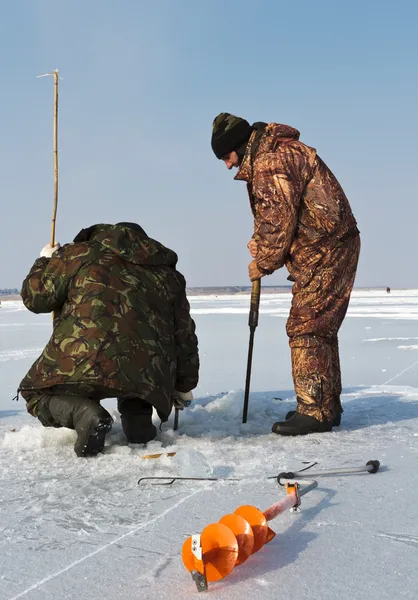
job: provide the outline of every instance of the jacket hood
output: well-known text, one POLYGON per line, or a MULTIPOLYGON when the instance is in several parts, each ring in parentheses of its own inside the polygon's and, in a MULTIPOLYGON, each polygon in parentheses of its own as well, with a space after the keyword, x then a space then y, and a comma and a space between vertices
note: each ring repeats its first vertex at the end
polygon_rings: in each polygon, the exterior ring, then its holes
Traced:
POLYGON ((157 241, 148 237, 144 230, 138 225, 134 223, 120 223, 115 225, 105 224, 97 224, 85 229, 81 230, 74 239, 75 243, 85 242, 101 244, 105 248, 124 259, 134 264, 154 266, 168 266, 175 267, 178 259, 177 254, 157 241))
POLYGON ((265 152, 267 147, 271 146, 272 142, 278 138, 299 140, 300 132, 296 129, 290 126, 282 124, 274 123, 265 124, 260 122, 253 124, 254 130, 247 145, 244 157, 234 178, 236 180, 251 181, 253 173, 253 161, 258 151, 265 152))
POLYGON ((298 140, 300 136, 300 132, 296 129, 288 125, 275 123, 270 123, 266 129, 266 133, 267 133, 275 137, 287 138, 292 138, 298 140))

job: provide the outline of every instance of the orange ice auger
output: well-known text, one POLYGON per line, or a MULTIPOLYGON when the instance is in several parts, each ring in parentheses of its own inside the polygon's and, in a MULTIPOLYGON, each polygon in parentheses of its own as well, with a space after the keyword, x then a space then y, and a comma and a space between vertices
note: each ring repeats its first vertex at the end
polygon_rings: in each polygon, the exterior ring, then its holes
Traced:
POLYGON ((182 557, 185 568, 190 572, 199 592, 208 589, 208 582, 218 581, 228 575, 235 567, 240 565, 275 537, 275 532, 269 528, 267 522, 289 509, 293 511, 299 510, 300 497, 318 486, 317 481, 290 481, 286 483, 286 496, 263 512, 254 506, 246 505, 241 506, 232 513, 222 517, 218 523, 213 523, 204 528, 201 534, 189 536, 184 543, 182 549, 182 557), (301 483, 306 485, 301 490, 301 483))
MULTIPOLYGON (((240 565, 275 537, 275 533, 268 526, 267 522, 289 509, 293 512, 300 511, 300 498, 318 486, 317 481, 301 479, 306 475, 305 471, 317 464, 313 464, 299 471, 281 473, 267 479, 276 479, 280 486, 286 486, 286 496, 263 512, 254 506, 246 505, 241 506, 232 513, 221 518, 219 522, 208 525, 201 533, 187 538, 182 547, 182 558, 185 567, 191 574, 198 591, 208 590, 208 582, 221 580, 231 572, 233 568, 240 565), (300 488, 301 483, 304 487, 300 488)), ((376 474, 380 468, 380 461, 371 459, 364 466, 349 466, 309 472, 310 477, 366 473, 376 474)), ((241 481, 237 478, 197 477, 175 476, 153 476, 141 477, 138 481, 138 485, 151 480, 157 485, 168 486, 180 481, 241 481)), ((152 459, 155 455, 142 457, 152 459)))

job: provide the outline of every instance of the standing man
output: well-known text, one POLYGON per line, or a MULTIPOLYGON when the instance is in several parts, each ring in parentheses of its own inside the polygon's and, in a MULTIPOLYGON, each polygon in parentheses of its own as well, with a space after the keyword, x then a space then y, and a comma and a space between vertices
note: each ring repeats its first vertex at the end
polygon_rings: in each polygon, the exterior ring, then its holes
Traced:
POLYGON ((228 169, 239 168, 235 178, 246 182, 254 221, 254 232, 248 246, 253 259, 248 268, 251 282, 272 273, 285 265, 294 284, 292 290, 293 298, 287 329, 291 350, 293 379, 297 398, 297 410, 288 414, 285 421, 273 424, 273 432, 282 435, 298 435, 329 431, 340 422, 342 410, 340 399, 342 388, 337 335, 347 310, 356 272, 360 248, 359 232, 347 198, 334 175, 313 149, 299 141, 299 132, 290 126, 273 123, 256 123, 251 126, 246 120, 227 113, 220 113, 213 122, 212 148, 217 158, 224 161, 228 169))
POLYGON ((197 339, 185 291, 185 278, 176 270, 177 254, 149 236, 136 223, 119 223, 115 225, 99 224, 82 230, 70 244, 53 248, 46 245, 23 283, 21 295, 25 306, 34 313, 54 312, 53 333, 46 347, 20 384, 19 390, 27 403, 27 410, 45 426, 75 428, 78 437, 74 449, 78 456, 92 456, 103 450, 106 433, 110 431, 113 421, 111 415, 100 404, 101 399, 117 397, 123 430, 129 443, 147 443, 158 434, 152 420, 153 406, 163 422, 168 419, 173 403, 180 409, 193 397, 191 391, 198 383, 199 361, 197 339))

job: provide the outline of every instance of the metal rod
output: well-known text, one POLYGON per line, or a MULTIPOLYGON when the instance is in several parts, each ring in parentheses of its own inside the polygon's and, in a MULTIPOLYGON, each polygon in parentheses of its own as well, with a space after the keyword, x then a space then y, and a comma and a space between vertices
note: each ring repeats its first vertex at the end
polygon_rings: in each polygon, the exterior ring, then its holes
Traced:
POLYGON ((247 362, 246 380, 245 385, 244 401, 243 410, 242 423, 246 423, 247 419, 250 387, 252 364, 253 349, 255 329, 251 329, 250 332, 249 344, 247 362))
POLYGON ((162 480, 166 480, 166 483, 156 483, 153 485, 172 485, 176 481, 241 481, 237 478, 227 478, 205 477, 184 477, 178 476, 180 477, 160 476, 150 476, 148 477, 143 477, 138 480, 138 485, 143 481, 148 480, 152 481, 157 480, 155 481, 162 480))
POLYGON ((292 493, 287 495, 276 502, 264 511, 264 515, 267 521, 270 521, 274 519, 279 515, 293 507, 297 504, 298 500, 296 495, 292 493))
MULTIPOLYGON (((299 489, 299 493, 298 491, 300 497, 303 496, 319 486, 317 481, 313 481, 309 483, 304 487, 299 489)), ((298 482, 301 483, 302 483, 302 481, 298 482)))
MULTIPOLYGON (((372 472, 375 468, 371 465, 366 465, 364 466, 354 467, 338 468, 320 471, 314 472, 309 472, 309 476, 315 477, 319 476, 339 474, 353 474, 363 472, 372 472)), ((302 477, 307 475, 300 472, 294 472, 295 478, 302 477)))
MULTIPOLYGON (((309 471, 309 477, 316 477, 341 474, 355 474, 363 472, 376 473, 380 467, 380 462, 377 460, 369 460, 366 465, 349 467, 334 468, 313 472, 309 471)), ((277 477, 279 484, 284 485, 280 482, 283 480, 292 480, 306 476, 306 473, 301 472, 286 472, 280 473, 277 477)))
POLYGON ((246 423, 247 419, 249 399, 252 364, 253 349, 254 341, 254 336, 258 323, 261 286, 261 281, 258 279, 253 282, 252 286, 249 317, 249 323, 250 333, 246 377, 244 398, 242 423, 246 423))
POLYGON ((173 430, 176 431, 178 430, 179 420, 179 409, 177 408, 175 408, 175 414, 174 419, 173 430))
POLYGON ((301 497, 314 489, 318 487, 318 483, 313 480, 295 482, 295 488, 294 492, 288 493, 286 496, 275 503, 263 512, 267 521, 272 520, 282 513, 289 509, 293 509, 299 507, 301 497), (300 486, 301 484, 307 484, 302 489, 300 486))

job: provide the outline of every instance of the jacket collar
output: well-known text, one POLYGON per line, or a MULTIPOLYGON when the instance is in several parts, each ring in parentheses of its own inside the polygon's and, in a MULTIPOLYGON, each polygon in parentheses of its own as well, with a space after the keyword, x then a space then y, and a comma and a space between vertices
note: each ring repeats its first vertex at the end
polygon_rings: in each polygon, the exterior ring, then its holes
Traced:
POLYGON ((248 183, 251 181, 253 174, 253 163, 251 155, 251 151, 253 143, 257 133, 257 130, 254 130, 251 135, 245 151, 244 157, 238 170, 233 180, 242 180, 248 183))

